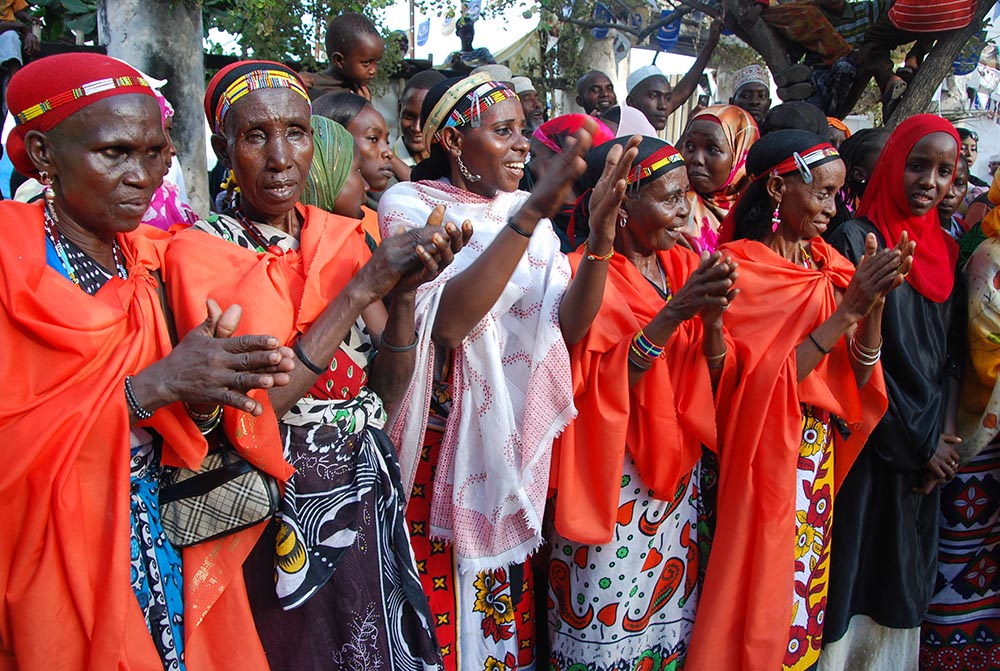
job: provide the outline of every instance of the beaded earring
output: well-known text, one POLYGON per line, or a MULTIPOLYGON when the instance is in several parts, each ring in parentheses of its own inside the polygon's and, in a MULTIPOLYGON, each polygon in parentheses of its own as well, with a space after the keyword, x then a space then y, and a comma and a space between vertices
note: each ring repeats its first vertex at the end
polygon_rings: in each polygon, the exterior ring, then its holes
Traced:
POLYGON ((781 224, 780 209, 780 201, 776 206, 772 215, 772 233, 776 231, 781 224))
POLYGON ((39 182, 44 186, 44 197, 46 204, 51 206, 55 198, 55 194, 52 186, 52 182, 51 178, 46 171, 40 171, 39 176, 39 182))

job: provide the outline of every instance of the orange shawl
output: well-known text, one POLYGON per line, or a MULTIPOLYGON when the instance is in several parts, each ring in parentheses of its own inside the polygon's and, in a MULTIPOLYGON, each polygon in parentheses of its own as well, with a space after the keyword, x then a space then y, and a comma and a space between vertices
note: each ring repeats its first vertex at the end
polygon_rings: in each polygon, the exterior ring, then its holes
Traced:
POLYGON ((717 542, 709 563, 686 666, 689 671, 780 669, 790 631, 793 588, 796 465, 802 436, 800 404, 810 404, 841 417, 852 431, 848 440, 835 439, 835 490, 839 487, 866 439, 888 406, 880 365, 875 366, 869 384, 858 390, 844 337, 801 384, 796 384, 796 347, 836 310, 835 288, 846 288, 853 274, 853 265, 818 237, 811 241, 812 255, 821 269, 806 269, 788 262, 761 243, 739 239, 720 248, 738 262, 740 295, 726 315, 726 325, 735 339, 741 380, 732 396, 719 402, 720 460, 717 542))
MULTIPOLYGON (((0 608, 0 669, 163 669, 130 584, 129 418, 122 380, 166 355, 172 346, 151 271, 159 267, 167 235, 153 229, 118 236, 129 273, 128 280, 112 279, 93 297, 47 266, 41 204, 0 203, 0 219, 6 222, 4 244, 0 246, 0 330, 5 347, 0 348, 0 373, 8 383, 0 399, 0 440, 3 468, 0 472, 0 521, 4 542, 0 544, 0 586, 5 597, 0 608)), ((194 466, 204 457, 206 444, 179 404, 159 409, 147 424, 164 438, 164 455, 194 466)), ((190 668, 202 667, 189 655, 190 668)))
MULTIPOLYGON (((239 303, 244 312, 236 334, 270 334, 289 344, 298 332, 306 329, 370 257, 359 221, 297 204, 296 209, 304 217, 299 249, 279 256, 266 252, 260 253, 242 248, 234 243, 194 229, 177 231, 167 251, 164 279, 180 334, 203 321, 205 300, 213 297, 223 308, 239 303)), ((230 541, 205 553, 199 545, 185 550, 185 599, 191 597, 192 589, 202 588, 197 579, 209 570, 220 571, 238 589, 228 590, 214 607, 233 627, 240 626, 258 644, 243 581, 242 564, 263 531, 263 524, 250 531, 228 537, 230 541)), ((251 424, 255 435, 252 447, 241 443, 241 453, 251 462, 285 482, 295 470, 285 461, 276 417, 268 406, 258 419, 241 413, 241 426, 229 435, 242 436, 251 424)), ((194 650, 226 656, 232 652, 207 636, 194 640, 189 634, 187 656, 194 650)), ((208 598, 186 606, 206 613, 219 594, 209 591, 208 598)))
MULTIPOLYGON (((658 361, 633 388, 629 388, 627 356, 632 337, 659 312, 665 302, 625 255, 612 256, 601 309, 583 341, 570 348, 575 402, 579 414, 555 442, 549 487, 558 493, 554 524, 561 535, 576 542, 593 544, 610 542, 618 516, 619 488, 610 484, 620 482, 626 449, 634 459, 641 477, 659 499, 673 499, 678 481, 692 469, 701 456, 701 444, 716 450, 716 433, 712 387, 701 344, 704 332, 699 318, 684 322, 668 341, 663 361, 658 361)), ((658 254, 674 289, 679 289, 699 264, 698 256, 679 245, 658 254)), ((580 252, 569 255, 574 269, 580 264, 580 252)))

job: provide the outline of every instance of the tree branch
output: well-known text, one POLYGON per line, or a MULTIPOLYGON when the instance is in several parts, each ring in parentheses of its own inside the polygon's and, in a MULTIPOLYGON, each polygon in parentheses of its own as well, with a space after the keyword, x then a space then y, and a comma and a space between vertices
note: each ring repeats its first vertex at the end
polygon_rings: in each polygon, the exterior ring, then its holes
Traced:
POLYGON ((995 0, 978 0, 975 15, 967 27, 953 31, 944 35, 938 40, 918 70, 899 103, 885 125, 892 130, 908 117, 925 112, 936 90, 951 68, 956 57, 970 38, 982 28, 984 17, 994 5, 995 0))

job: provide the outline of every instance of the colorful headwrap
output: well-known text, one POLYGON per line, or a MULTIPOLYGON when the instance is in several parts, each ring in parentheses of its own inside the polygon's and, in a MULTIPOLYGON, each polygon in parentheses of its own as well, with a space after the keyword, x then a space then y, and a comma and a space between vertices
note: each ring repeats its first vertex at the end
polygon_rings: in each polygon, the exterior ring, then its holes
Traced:
POLYGON ((328 212, 333 212, 335 201, 348 178, 354 157, 354 141, 352 135, 341 125, 325 117, 313 115, 310 122, 314 133, 314 151, 312 163, 307 178, 305 189, 300 199, 303 204, 312 205, 328 212))
POLYGON ((923 215, 913 215, 910 211, 903 182, 908 156, 918 142, 931 133, 940 132, 946 133, 954 139, 957 157, 960 147, 959 134, 950 122, 936 115, 923 114, 910 117, 896 128, 889 137, 876 164, 856 215, 867 217, 883 236, 887 245, 891 247, 897 243, 903 231, 907 232, 910 241, 917 241, 912 268, 906 280, 917 292, 933 302, 944 302, 952 292, 958 249, 956 243, 941 228, 936 205, 923 215))
POLYGON ((467 124, 476 127, 483 111, 489 107, 509 98, 516 98, 516 93, 503 83, 494 81, 488 73, 484 72, 456 81, 450 80, 437 85, 430 90, 425 101, 425 109, 430 101, 435 101, 424 121, 424 137, 431 137, 431 144, 438 143, 438 132, 446 127, 460 127, 467 124), (446 89, 441 95, 439 87, 446 89))
POLYGON ((6 95, 8 108, 17 124, 8 137, 6 149, 16 170, 27 177, 38 177, 37 172, 28 157, 23 142, 25 134, 31 130, 47 132, 74 113, 102 99, 113 96, 137 93, 154 97, 153 90, 137 70, 122 61, 99 54, 85 53, 73 53, 49 56, 25 65, 11 78, 6 95))
MULTIPOLYGON (((627 177, 627 188, 632 191, 636 191, 643 186, 675 168, 680 168, 685 165, 681 154, 672 146, 659 138, 643 137, 637 148, 638 152, 627 177)), ((630 138, 615 138, 592 149, 586 157, 587 166, 577 185, 581 193, 574 206, 567 232, 570 240, 575 240, 577 217, 589 218, 590 195, 603 174, 608 154, 615 145, 626 146, 630 138)))
POLYGON ((239 61, 223 68, 214 76, 207 86, 205 98, 205 110, 206 116, 214 132, 219 134, 223 133, 225 118, 233 104, 251 92, 271 88, 287 88, 299 94, 311 106, 309 95, 298 75, 292 70, 281 64, 268 61, 239 61))
POLYGON ((590 121, 596 121, 597 127, 592 134, 592 146, 596 147, 615 138, 615 134, 603 123, 586 114, 565 114, 550 120, 537 127, 532 135, 532 139, 536 140, 556 153, 561 153, 566 139, 582 128, 590 121))
POLYGON ((798 172, 807 184, 813 181, 810 168, 815 167, 840 158, 840 155, 834 147, 827 142, 822 142, 800 152, 796 152, 759 174, 751 176, 754 182, 765 177, 785 175, 798 172))
POLYGON ((762 85, 768 89, 770 85, 769 74, 767 68, 758 64, 752 64, 739 70, 735 73, 733 95, 734 98, 739 92, 741 88, 749 84, 754 83, 762 85))

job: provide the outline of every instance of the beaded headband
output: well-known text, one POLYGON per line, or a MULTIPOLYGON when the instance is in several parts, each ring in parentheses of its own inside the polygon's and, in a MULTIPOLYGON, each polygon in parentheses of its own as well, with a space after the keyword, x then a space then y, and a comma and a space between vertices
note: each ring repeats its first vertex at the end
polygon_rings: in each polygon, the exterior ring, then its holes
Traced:
POLYGON ((26 109, 14 116, 17 124, 25 123, 59 107, 85 97, 117 88, 144 87, 149 88, 148 82, 140 76, 121 76, 96 80, 56 95, 26 109))
POLYGON ((224 120, 233 104, 250 93, 259 90, 271 88, 287 88, 299 94, 306 102, 311 104, 309 96, 299 79, 295 76, 287 72, 274 69, 262 69, 249 72, 239 77, 231 83, 221 95, 217 104, 214 117, 215 132, 221 133, 224 126, 224 120))
POLYGON ((682 155, 672 146, 666 145, 654 152, 631 170, 626 180, 627 186, 638 183, 661 171, 669 170, 684 164, 682 155))
POLYGON ((840 156, 836 149, 828 143, 823 143, 809 148, 801 152, 796 152, 773 167, 760 174, 753 177, 754 182, 766 176, 777 176, 797 171, 807 185, 813 182, 813 177, 809 166, 816 166, 840 156))

